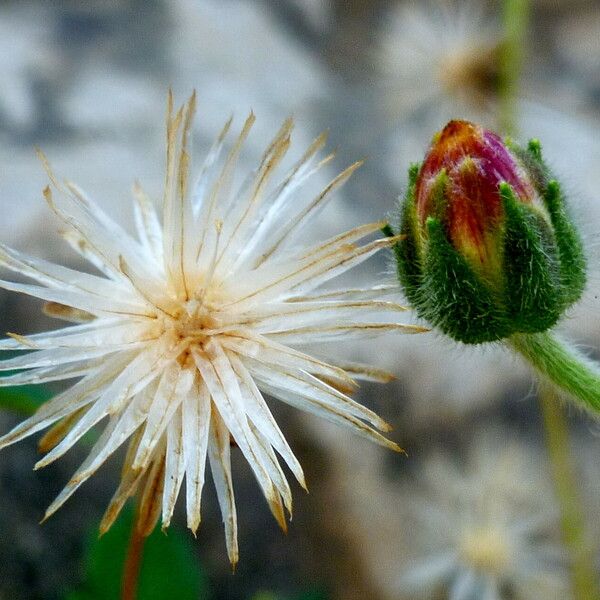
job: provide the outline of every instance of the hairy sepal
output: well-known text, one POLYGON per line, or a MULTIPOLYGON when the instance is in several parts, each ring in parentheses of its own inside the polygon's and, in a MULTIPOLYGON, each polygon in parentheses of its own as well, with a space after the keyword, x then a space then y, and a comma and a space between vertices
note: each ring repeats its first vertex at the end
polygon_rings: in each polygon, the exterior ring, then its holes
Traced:
POLYGON ((503 204, 505 216, 504 251, 505 299, 512 332, 531 333, 542 332, 555 325, 561 314, 562 304, 562 294, 559 276, 559 266, 555 239, 546 217, 533 207, 518 202, 510 185, 501 183, 499 190, 503 204))
POLYGON ((419 291, 422 281, 421 259, 417 239, 417 220, 415 200, 415 188, 419 165, 413 165, 409 172, 409 184, 400 217, 400 234, 405 237, 394 246, 397 264, 398 276, 407 298, 410 303, 417 305, 419 297, 419 291))
POLYGON ((456 340, 468 344, 476 344, 499 340, 510 334, 510 329, 501 303, 495 293, 477 276, 464 258, 449 244, 443 224, 437 219, 430 217, 427 221, 428 244, 424 264, 422 285, 418 292, 419 300, 416 306, 419 315, 437 326, 445 333, 456 340))

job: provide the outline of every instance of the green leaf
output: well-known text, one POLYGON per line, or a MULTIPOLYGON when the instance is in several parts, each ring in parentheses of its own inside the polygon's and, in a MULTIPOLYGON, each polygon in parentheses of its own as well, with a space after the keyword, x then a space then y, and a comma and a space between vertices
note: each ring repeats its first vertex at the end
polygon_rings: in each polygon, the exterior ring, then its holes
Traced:
POLYGON ((283 600, 278 595, 273 592, 267 591, 261 591, 254 594, 251 598, 251 600, 283 600))
POLYGON ((296 600, 327 600, 328 597, 326 593, 320 589, 313 589, 300 594, 297 596, 296 600))
MULTIPOLYGON (((208 582, 195 554, 192 537, 172 526, 165 535, 158 527, 146 540, 138 584, 138 600, 162 600, 166 598, 173 598, 179 600, 199 600, 211 598, 208 582)), ((91 537, 88 546, 85 568, 85 580, 80 589, 67 594, 64 600, 113 600, 120 597, 123 566, 125 561, 130 534, 133 523, 133 510, 125 509, 119 519, 105 535, 98 539, 96 531, 91 537)))
POLYGON ((32 415, 39 407, 42 404, 53 396, 53 393, 43 386, 26 385, 17 387, 9 387, 0 389, 0 409, 8 410, 14 412, 27 416, 32 415))
POLYGON ((287 595, 284 596, 272 591, 260 591, 251 596, 250 600, 327 600, 327 596, 320 588, 311 588, 302 592, 295 593, 291 596, 287 595))

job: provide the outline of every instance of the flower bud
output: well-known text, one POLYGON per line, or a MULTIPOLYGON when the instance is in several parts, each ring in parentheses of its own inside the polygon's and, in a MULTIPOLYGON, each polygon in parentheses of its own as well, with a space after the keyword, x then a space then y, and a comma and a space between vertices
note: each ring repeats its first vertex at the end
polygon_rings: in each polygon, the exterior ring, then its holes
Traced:
POLYGON ((479 343, 499 340, 517 333, 533 333, 545 331, 554 325, 566 309, 580 298, 585 284, 585 260, 580 239, 566 212, 564 195, 542 160, 540 144, 533 139, 525 149, 474 124, 462 121, 451 121, 434 139, 423 163, 411 167, 409 187, 402 207, 400 232, 404 237, 396 247, 399 279, 407 296, 419 315, 456 340, 466 343, 479 343))

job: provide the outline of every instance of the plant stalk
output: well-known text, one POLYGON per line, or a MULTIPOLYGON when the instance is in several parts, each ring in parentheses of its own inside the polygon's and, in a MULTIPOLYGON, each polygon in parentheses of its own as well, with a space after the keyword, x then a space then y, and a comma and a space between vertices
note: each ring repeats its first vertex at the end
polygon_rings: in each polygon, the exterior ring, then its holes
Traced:
POLYGON ((574 600, 587 600, 600 597, 600 589, 597 575, 594 565, 593 545, 586 535, 584 515, 570 446, 568 425, 563 408, 553 389, 547 385, 542 385, 539 392, 539 400, 545 431, 546 443, 551 465, 555 491, 560 508, 562 535, 564 543, 571 555, 571 581, 574 600))
POLYGON ((139 529, 137 525, 137 519, 134 519, 132 526, 128 548, 123 569, 121 592, 121 600, 136 600, 137 596, 139 579, 146 537, 139 529))
POLYGON ((596 416, 600 418, 600 367, 578 350, 564 341, 558 335, 548 332, 529 334, 517 334, 508 339, 508 345, 525 357, 530 364, 547 380, 576 400, 581 407, 585 408, 596 416))
POLYGON ((504 135, 514 135, 517 130, 517 112, 516 108, 519 86, 522 70, 526 37, 528 28, 530 7, 529 0, 503 0, 503 20, 504 38, 502 48, 500 67, 500 85, 499 94, 500 98, 499 127, 504 135))
MULTIPOLYGON (((561 525, 563 541, 571 556, 571 581, 574 600, 588 600, 600 597, 599 581, 594 565, 594 544, 586 538, 585 522, 575 469, 571 452, 568 421, 556 393, 549 382, 575 399, 588 410, 598 415, 600 411, 600 368, 576 349, 549 332, 534 334, 519 334, 509 339, 508 345, 525 357, 541 376, 539 400, 555 491, 561 514, 561 525)), ((526 38, 529 22, 530 0, 503 0, 504 43, 501 64, 499 125, 504 134, 515 135, 518 129, 517 99, 522 71, 526 38)))
POLYGON ((600 368, 580 352, 550 332, 534 334, 521 334, 513 336, 507 344, 524 356, 531 365, 540 373, 542 382, 539 393, 539 400, 556 496, 559 504, 561 519, 562 539, 571 556, 571 580, 574 600, 587 600, 600 597, 600 586, 594 564, 594 544, 586 537, 585 522, 579 490, 570 447, 568 422, 560 401, 550 383, 578 400, 580 404, 596 415, 600 414, 600 368))

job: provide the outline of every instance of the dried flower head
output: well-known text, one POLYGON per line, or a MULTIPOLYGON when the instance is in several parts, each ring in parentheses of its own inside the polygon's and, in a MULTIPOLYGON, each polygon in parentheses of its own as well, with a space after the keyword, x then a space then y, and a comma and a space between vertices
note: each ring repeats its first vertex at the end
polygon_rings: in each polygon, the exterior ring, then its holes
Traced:
POLYGON ((334 179, 315 199, 296 194, 304 182, 332 157, 314 159, 326 140, 321 134, 276 187, 268 184, 290 145, 291 119, 285 122, 265 152, 258 167, 234 190, 234 173, 238 155, 255 119, 251 113, 227 155, 221 160, 221 150, 232 121, 228 121, 205 160, 196 183, 189 183, 189 139, 195 107, 195 95, 175 113, 168 97, 166 179, 161 220, 145 193, 136 185, 134 206, 137 240, 115 223, 72 182, 58 180, 48 168, 53 187, 43 190, 48 204, 66 225, 65 238, 78 253, 98 268, 98 275, 76 271, 0 247, 0 264, 37 282, 33 285, 0 280, 1 287, 45 299, 47 313, 78 324, 46 333, 27 336, 15 335, 0 343, 2 350, 36 350, 0 363, 0 371, 20 370, 0 381, 4 385, 80 379, 0 439, 2 448, 52 425, 40 444, 46 454, 35 467, 44 467, 64 454, 93 426, 105 420, 102 434, 77 472, 48 509, 48 517, 124 443, 129 441, 120 484, 99 527, 106 532, 129 497, 138 493, 140 501, 138 528, 147 535, 162 513, 162 525, 167 528, 184 478, 188 527, 195 532, 200 523, 200 503, 208 457, 223 517, 229 558, 233 564, 238 558, 236 513, 231 472, 231 443, 235 444, 247 460, 279 525, 286 527, 284 506, 291 515, 292 495, 276 451, 303 487, 303 471, 273 418, 263 393, 342 425, 395 451, 400 448, 378 432, 390 429, 381 418, 349 397, 357 379, 387 381, 388 374, 360 364, 338 365, 315 358, 298 348, 307 344, 345 340, 387 331, 418 332, 424 329, 392 321, 389 316, 405 308, 393 302, 381 300, 393 287, 318 290, 320 286, 395 242, 387 239, 358 243, 381 228, 381 223, 362 226, 310 247, 297 235, 359 164, 352 165, 334 179))

